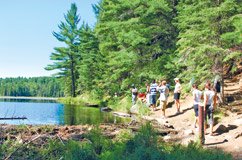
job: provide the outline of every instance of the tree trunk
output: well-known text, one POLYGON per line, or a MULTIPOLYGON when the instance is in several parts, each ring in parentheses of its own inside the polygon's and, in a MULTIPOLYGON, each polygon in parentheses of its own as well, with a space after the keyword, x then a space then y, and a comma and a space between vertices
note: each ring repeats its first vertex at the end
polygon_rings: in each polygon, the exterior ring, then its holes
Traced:
POLYGON ((70 65, 71 69, 71 97, 76 97, 76 93, 75 78, 75 70, 74 72, 75 69, 74 60, 72 56, 70 57, 71 63, 71 67, 70 65))

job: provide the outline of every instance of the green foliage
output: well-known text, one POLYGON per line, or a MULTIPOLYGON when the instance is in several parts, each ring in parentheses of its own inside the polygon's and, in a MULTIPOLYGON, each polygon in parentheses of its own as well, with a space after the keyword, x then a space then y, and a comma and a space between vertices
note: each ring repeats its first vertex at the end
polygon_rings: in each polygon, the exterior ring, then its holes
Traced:
POLYGON ((6 78, 4 79, 0 78, 0 96, 24 96, 43 97, 63 97, 64 95, 64 89, 63 91, 62 83, 55 77, 43 77, 25 78, 19 77, 17 78, 6 78))
POLYGON ((69 141, 66 145, 66 151, 64 157, 64 159, 68 160, 72 159, 70 160, 96 160, 98 159, 93 149, 93 146, 89 143, 86 142, 82 143, 77 142, 73 141, 69 141))
MULTIPOLYGON (((242 53, 240 48, 242 40, 241 35, 241 13, 242 3, 238 0, 230 0, 216 1, 206 0, 202 1, 196 0, 151 0, 147 1, 141 0, 102 0, 98 4, 94 4, 93 8, 97 18, 97 22, 93 29, 85 23, 79 28, 77 26, 80 19, 77 14, 77 8, 74 3, 65 16, 65 21, 59 25, 60 33, 53 32, 54 36, 60 41, 65 43, 66 47, 57 47, 50 57, 55 62, 46 69, 59 69, 60 71, 58 75, 61 76, 65 87, 65 94, 73 97, 77 94, 90 93, 94 92, 97 96, 105 102, 112 100, 112 96, 116 93, 123 97, 129 94, 130 85, 133 83, 140 88, 143 88, 145 82, 151 82, 152 79, 161 80, 167 80, 172 83, 174 77, 179 77, 185 84, 193 78, 198 82, 198 84, 212 78, 216 74, 221 74, 226 63, 234 63, 240 59, 242 53)), ((189 91, 188 86, 185 91, 189 91)))
POLYGON ((219 159, 230 160, 232 159, 231 155, 221 152, 223 151, 217 150, 213 150, 205 149, 201 146, 195 143, 191 143, 186 147, 185 147, 181 145, 175 145, 169 152, 169 154, 166 154, 165 159, 168 160, 177 160, 175 159, 184 160, 194 160, 192 159, 202 160, 206 159, 207 160, 215 160, 219 159))
POLYGON ((111 141, 106 138, 102 135, 101 131, 97 126, 89 132, 86 136, 86 138, 90 140, 92 144, 92 146, 96 154, 100 155, 103 151, 108 150, 111 143, 111 141))
POLYGON ((114 110, 116 111, 125 112, 125 113, 129 112, 131 105, 132 107, 131 97, 127 96, 123 97, 124 98, 120 97, 120 99, 117 99, 117 101, 110 101, 109 103, 109 107, 114 110))
POLYGON ((101 104, 102 100, 97 94, 93 92, 88 92, 90 93, 83 93, 83 94, 76 97, 69 97, 59 98, 58 101, 65 104, 80 105, 86 104, 93 105, 97 105, 101 104))
POLYGON ((201 1, 197 0, 193 1, 194 0, 182 0, 177 4, 178 15, 176 18, 176 24, 179 30, 179 34, 177 43, 178 47, 177 50, 180 58, 178 67, 182 68, 182 72, 180 76, 183 80, 188 82, 192 77, 196 79, 201 83, 207 79, 211 78, 216 74, 222 74, 223 68, 223 62, 231 59, 235 61, 241 57, 236 51, 229 49, 241 43, 241 38, 235 38, 241 34, 241 27, 238 27, 238 23, 242 20, 240 15, 241 11, 240 2, 235 0, 214 1, 208 0, 201 1))
POLYGON ((169 54, 173 53, 175 44, 176 31, 171 22, 174 15, 173 10, 173 6, 170 1, 160 0, 158 4, 156 0, 146 1, 136 0, 132 1, 126 0, 121 1, 109 0, 104 0, 100 5, 100 11, 98 17, 99 18, 95 30, 100 43, 99 47, 101 54, 105 56, 107 62, 105 72, 103 76, 104 84, 104 89, 111 94, 128 89, 131 83, 139 84, 145 81, 153 78, 166 77, 166 73, 165 66, 168 62, 169 54))

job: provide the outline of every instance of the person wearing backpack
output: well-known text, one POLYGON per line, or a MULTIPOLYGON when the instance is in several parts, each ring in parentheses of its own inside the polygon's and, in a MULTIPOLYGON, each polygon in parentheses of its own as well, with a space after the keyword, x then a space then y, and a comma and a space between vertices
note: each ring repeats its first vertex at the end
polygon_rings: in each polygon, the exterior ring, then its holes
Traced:
POLYGON ((166 118, 165 112, 167 104, 167 101, 169 93, 169 87, 168 89, 166 81, 162 81, 161 84, 160 88, 159 86, 158 89, 159 93, 160 91, 160 96, 159 101, 160 99, 160 105, 162 110, 163 116, 162 114, 163 118, 166 118))

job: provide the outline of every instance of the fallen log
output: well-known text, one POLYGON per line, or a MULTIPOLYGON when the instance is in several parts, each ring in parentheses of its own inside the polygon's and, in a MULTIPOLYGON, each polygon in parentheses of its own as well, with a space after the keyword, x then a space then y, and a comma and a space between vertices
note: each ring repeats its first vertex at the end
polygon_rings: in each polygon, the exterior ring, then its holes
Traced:
POLYGON ((28 118, 26 117, 7 117, 1 118, 0 116, 0 120, 23 120, 28 118))

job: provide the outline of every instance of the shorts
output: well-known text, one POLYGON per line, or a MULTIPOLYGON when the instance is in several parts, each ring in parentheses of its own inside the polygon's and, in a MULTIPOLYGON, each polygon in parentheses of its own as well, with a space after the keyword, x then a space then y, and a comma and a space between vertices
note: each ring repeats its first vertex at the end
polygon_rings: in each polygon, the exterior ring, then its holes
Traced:
POLYGON ((175 100, 179 100, 180 98, 180 93, 174 93, 174 98, 175 100))
POLYGON ((165 111, 167 105, 167 101, 164 101, 160 100, 160 105, 162 109, 162 111, 165 111))
POLYGON ((195 116, 198 117, 199 104, 198 106, 198 104, 194 104, 194 108, 195 116))
POLYGON ((156 103, 156 95, 150 95, 150 103, 151 105, 155 105, 156 103))
POLYGON ((210 105, 206 105, 205 119, 206 122, 208 117, 208 124, 213 125, 213 106, 210 105))

